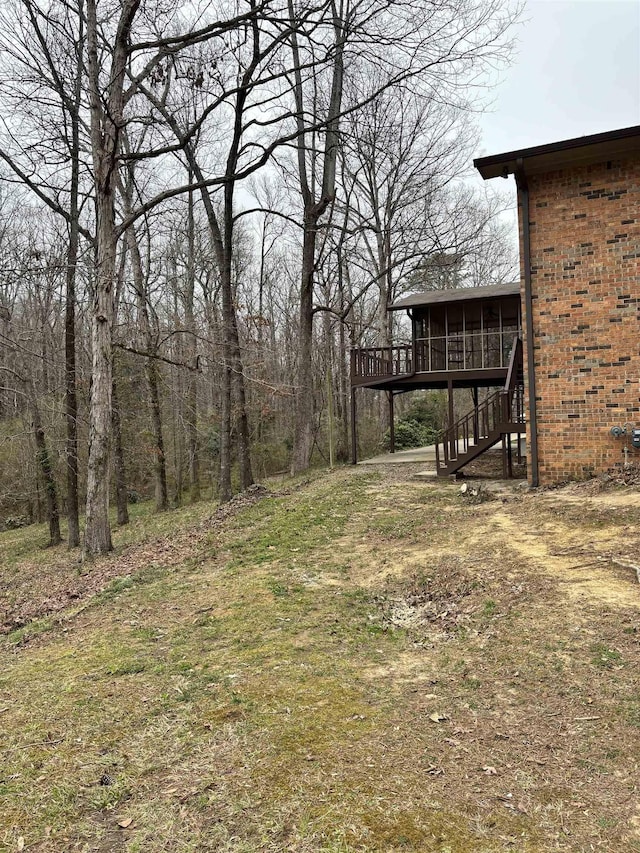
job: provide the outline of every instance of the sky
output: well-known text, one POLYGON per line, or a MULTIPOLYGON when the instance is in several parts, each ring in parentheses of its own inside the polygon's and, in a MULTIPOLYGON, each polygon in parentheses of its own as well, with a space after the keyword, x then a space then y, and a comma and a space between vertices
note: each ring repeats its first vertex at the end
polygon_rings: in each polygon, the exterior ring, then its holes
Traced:
POLYGON ((482 137, 474 156, 479 157, 640 124, 640 0, 528 0, 520 24, 516 27, 517 47, 513 64, 502 73, 502 81, 495 89, 493 107, 478 119, 482 137))
MULTIPOLYGON (((501 79, 494 90, 492 106, 477 118, 481 136, 473 157, 487 156, 640 124, 640 0, 527 0, 521 23, 516 26, 516 52, 511 65, 502 72, 501 79)), ((515 250, 517 243, 516 189, 512 176, 509 181, 493 180, 484 188, 499 192, 512 208, 501 215, 510 230, 515 250)), ((485 183, 474 169, 471 182, 478 186, 485 183)))

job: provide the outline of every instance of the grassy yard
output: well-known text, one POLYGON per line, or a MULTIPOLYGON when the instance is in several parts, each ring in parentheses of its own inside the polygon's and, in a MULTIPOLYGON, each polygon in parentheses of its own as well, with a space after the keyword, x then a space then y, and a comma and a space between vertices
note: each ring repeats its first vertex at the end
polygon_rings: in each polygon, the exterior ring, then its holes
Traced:
POLYGON ((0 850, 103 853, 306 851, 433 851, 439 853, 582 851, 640 851, 640 588, 630 564, 640 562, 640 490, 627 488, 598 492, 587 485, 531 494, 508 486, 485 502, 468 502, 455 484, 414 480, 401 466, 375 470, 347 469, 276 487, 218 512, 208 503, 156 516, 139 507, 131 526, 115 533, 116 553, 87 566, 65 548, 41 549, 44 533, 34 527, 0 534, 1 654, 0 685, 0 850))

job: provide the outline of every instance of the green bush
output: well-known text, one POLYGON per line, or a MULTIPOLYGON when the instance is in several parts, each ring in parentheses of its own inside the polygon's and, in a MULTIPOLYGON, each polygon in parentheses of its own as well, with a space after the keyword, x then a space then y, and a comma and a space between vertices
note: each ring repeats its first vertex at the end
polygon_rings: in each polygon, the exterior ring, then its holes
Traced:
POLYGON ((443 426, 446 413, 446 396, 444 392, 440 391, 430 391, 425 393, 413 395, 410 402, 409 407, 402 419, 409 420, 413 420, 434 431, 440 430, 443 426))
MULTIPOLYGON (((396 421, 395 428, 395 446, 397 450, 406 449, 434 444, 439 438, 441 433, 446 402, 443 393, 439 391, 413 395, 405 414, 396 421)), ((384 433, 384 444, 386 448, 390 449, 390 429, 384 433)))
MULTIPOLYGON (((395 426, 395 449, 400 450, 429 445, 434 443, 438 438, 438 431, 415 420, 404 418, 398 421, 395 426)), ((384 435, 384 443, 386 448, 390 450, 390 430, 387 430, 384 435)))

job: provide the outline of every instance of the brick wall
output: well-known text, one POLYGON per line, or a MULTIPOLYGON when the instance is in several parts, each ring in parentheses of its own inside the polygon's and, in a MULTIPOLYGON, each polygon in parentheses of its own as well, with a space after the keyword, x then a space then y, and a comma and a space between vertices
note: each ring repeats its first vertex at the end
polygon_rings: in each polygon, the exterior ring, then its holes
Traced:
MULTIPOLYGON (((622 463, 623 440, 611 438, 609 428, 629 422, 640 428, 640 153, 634 158, 529 176, 532 285, 540 484, 544 484, 585 477, 622 463)), ((640 464, 640 451, 633 451, 633 461, 640 464)))

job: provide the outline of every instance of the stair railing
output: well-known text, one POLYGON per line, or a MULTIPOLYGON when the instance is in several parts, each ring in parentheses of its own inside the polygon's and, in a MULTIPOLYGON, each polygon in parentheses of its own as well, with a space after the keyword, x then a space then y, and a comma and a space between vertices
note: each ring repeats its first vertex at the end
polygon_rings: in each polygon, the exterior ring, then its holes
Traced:
POLYGON ((519 334, 514 339, 511 351, 506 379, 504 388, 511 390, 515 388, 518 383, 518 375, 522 368, 523 356, 522 340, 519 334))
POLYGON ((489 438, 498 437, 510 423, 524 423, 524 389, 520 384, 512 388, 499 389, 445 430, 439 443, 436 444, 436 468, 448 468, 450 464, 456 461, 469 452, 470 448, 489 438))

